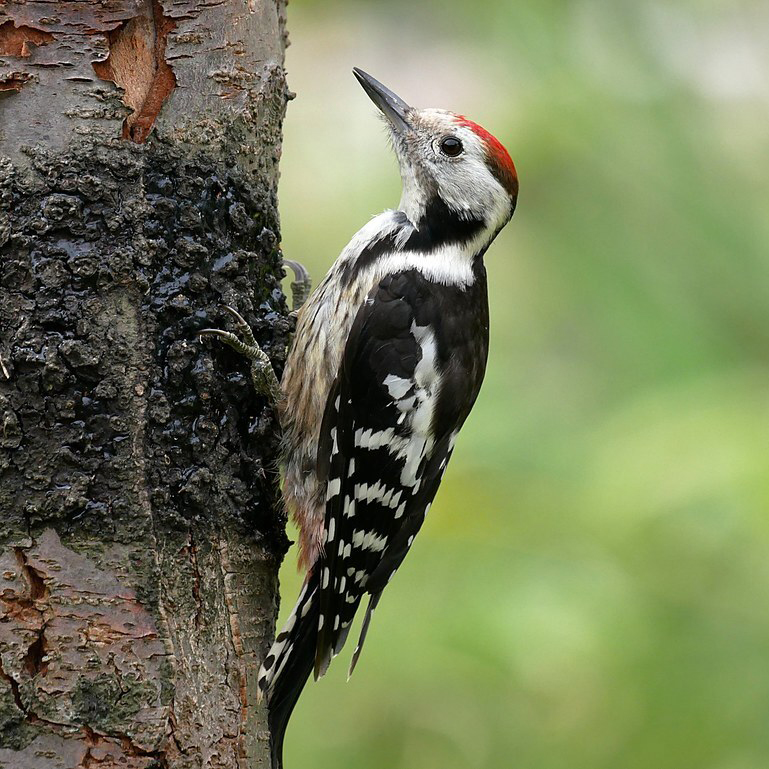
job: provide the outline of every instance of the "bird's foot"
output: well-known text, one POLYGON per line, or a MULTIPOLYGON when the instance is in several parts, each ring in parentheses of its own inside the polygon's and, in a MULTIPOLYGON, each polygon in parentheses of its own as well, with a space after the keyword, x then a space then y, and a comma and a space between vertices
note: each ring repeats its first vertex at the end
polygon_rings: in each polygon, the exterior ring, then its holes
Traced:
POLYGON ((237 328, 238 333, 231 332, 213 328, 206 328, 198 332, 200 336, 214 336, 243 355, 250 361, 251 369, 251 376, 256 392, 269 398, 272 403, 278 402, 280 392, 280 388, 278 380, 268 356, 259 346, 251 328, 241 315, 232 307, 223 304, 223 308, 231 315, 237 328))
POLYGON ((282 264, 291 269, 294 274, 294 279, 290 284, 292 295, 292 314, 296 314, 310 295, 312 287, 312 282, 308 272, 305 267, 298 262, 292 260, 284 259, 282 264))

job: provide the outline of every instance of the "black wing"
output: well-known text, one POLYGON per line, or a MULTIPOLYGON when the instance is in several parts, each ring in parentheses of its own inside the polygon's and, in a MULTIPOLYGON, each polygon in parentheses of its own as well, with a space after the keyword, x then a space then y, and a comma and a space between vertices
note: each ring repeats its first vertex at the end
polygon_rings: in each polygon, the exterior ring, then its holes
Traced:
POLYGON ((357 315, 343 357, 340 373, 328 400, 322 428, 319 456, 329 460, 318 469, 327 480, 327 497, 324 550, 316 566, 319 585, 319 625, 315 664, 316 678, 324 673, 331 659, 342 648, 355 613, 365 592, 371 595, 367 616, 353 660, 354 666, 379 595, 404 558, 435 495, 453 447, 453 439, 474 403, 483 377, 487 352, 488 319, 484 273, 469 289, 430 283, 416 269, 387 276, 374 288, 357 315))

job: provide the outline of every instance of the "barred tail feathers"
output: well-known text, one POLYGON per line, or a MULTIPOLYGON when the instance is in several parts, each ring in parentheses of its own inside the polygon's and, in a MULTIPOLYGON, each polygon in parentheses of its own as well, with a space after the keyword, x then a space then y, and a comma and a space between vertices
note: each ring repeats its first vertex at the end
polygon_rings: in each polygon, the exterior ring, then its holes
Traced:
POLYGON ((294 707, 312 670, 314 663, 319 612, 318 591, 318 581, 313 573, 305 585, 291 614, 272 646, 259 672, 258 687, 261 696, 266 697, 268 704, 268 715, 271 737, 272 762, 274 769, 283 769, 282 752, 285 732, 294 707))

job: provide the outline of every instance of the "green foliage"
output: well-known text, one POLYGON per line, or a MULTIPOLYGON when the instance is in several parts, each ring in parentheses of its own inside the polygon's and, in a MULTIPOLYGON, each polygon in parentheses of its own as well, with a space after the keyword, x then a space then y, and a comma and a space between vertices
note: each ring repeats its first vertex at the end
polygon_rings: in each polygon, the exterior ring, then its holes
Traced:
MULTIPOLYGON (((522 185, 518 213, 486 257, 491 283, 492 351, 485 388, 462 435, 436 504, 410 556, 381 601, 355 680, 345 686, 347 648, 322 684, 308 686, 287 736, 287 766, 320 769, 582 769, 763 769, 769 765, 769 612, 769 455, 768 446, 769 246, 766 21, 760 2, 610 3, 606 0, 388 3, 298 2, 290 7, 289 75, 299 97, 288 113, 281 196, 285 251, 320 277, 353 232, 372 214, 397 203, 398 177, 369 104, 348 73, 353 64, 369 70, 413 103, 465 111, 501 138, 516 160, 522 185)), ((290 559, 282 574, 287 605, 300 584, 290 559)))

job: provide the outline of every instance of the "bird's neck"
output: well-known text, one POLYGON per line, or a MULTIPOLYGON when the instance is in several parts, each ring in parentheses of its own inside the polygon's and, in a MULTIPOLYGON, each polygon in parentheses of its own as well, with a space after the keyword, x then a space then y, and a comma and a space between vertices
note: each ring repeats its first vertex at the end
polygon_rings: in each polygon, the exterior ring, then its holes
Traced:
POLYGON ((482 215, 452 210, 439 196, 423 199, 419 206, 408 200, 403 208, 384 212, 373 219, 357 233, 340 257, 335 267, 341 274, 340 283, 347 286, 358 285, 365 287, 364 296, 370 286, 387 273, 417 268, 427 279, 445 285, 468 286, 474 283, 486 249, 509 217, 509 212, 490 210, 482 215))
POLYGON ((500 230, 510 218, 509 205, 501 205, 476 212, 471 208, 460 210, 452 207, 438 195, 424 196, 420 199, 408 198, 404 194, 400 209, 411 227, 408 236, 404 236, 403 249, 422 252, 439 252, 470 264, 481 257, 500 230))

